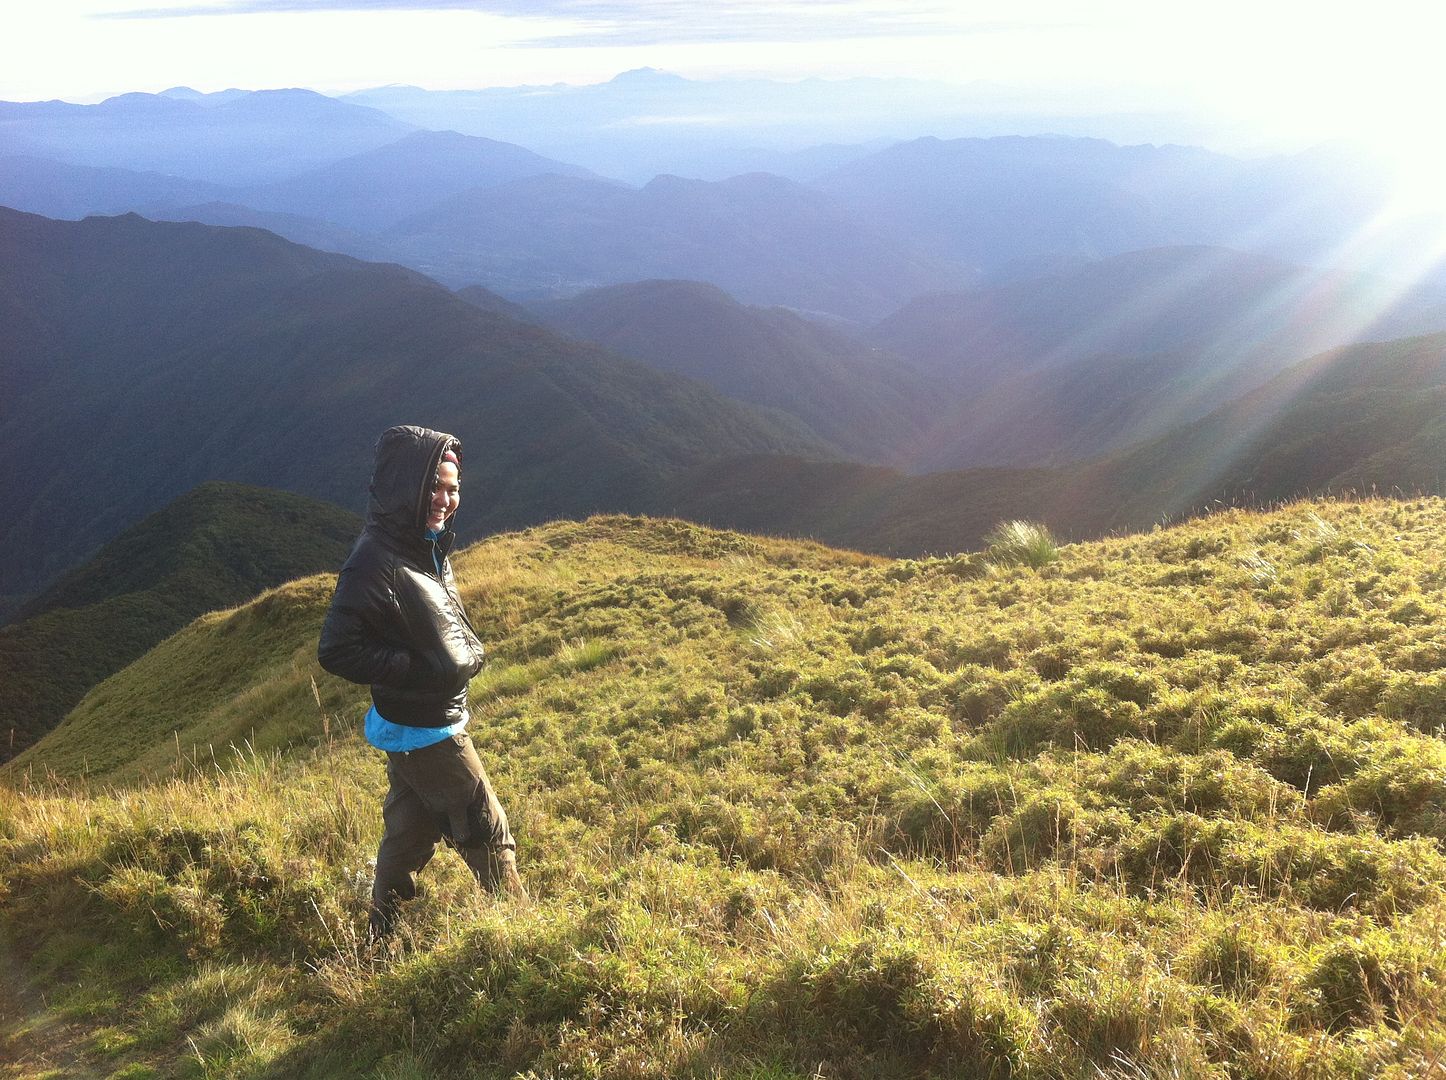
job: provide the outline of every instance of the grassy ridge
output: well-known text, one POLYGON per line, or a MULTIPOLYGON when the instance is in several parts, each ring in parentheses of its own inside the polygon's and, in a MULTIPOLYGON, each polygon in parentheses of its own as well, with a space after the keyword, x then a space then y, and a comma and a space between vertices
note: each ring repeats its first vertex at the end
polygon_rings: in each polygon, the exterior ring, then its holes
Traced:
POLYGON ((237 484, 214 482, 200 485, 108 543, 87 563, 66 575, 19 611, 20 622, 0 628, 0 681, 6 686, 0 707, 0 761, 45 735, 97 683, 130 662, 204 612, 238 603, 279 582, 341 565, 360 527, 360 519, 346 510, 296 495, 237 484))
MULTIPOLYGON (((197 623, 98 688, 55 733, 9 769, 0 796, 0 869, 8 952, 51 988, 50 1007, 86 1029, 85 1066, 101 1076, 880 1076, 1181 1077, 1424 1076, 1446 1064, 1446 854, 1446 636, 1446 566, 1438 549, 1446 505, 1428 501, 1300 504, 1272 514, 1232 512, 1146 535, 1066 547, 1038 570, 979 557, 893 562, 660 521, 606 517, 491 539, 458 558, 459 579, 493 658, 477 682, 473 732, 513 818, 537 907, 524 911, 478 898, 457 859, 438 857, 396 952, 374 957, 359 945, 383 770, 353 732, 364 704, 356 688, 319 678, 309 658, 330 580, 309 578, 197 623), (262 749, 232 757, 221 748, 249 722, 262 749), (133 746, 95 757, 121 715, 133 746)), ((47 1030, 36 1021, 0 1046, 34 1073, 47 1030)))

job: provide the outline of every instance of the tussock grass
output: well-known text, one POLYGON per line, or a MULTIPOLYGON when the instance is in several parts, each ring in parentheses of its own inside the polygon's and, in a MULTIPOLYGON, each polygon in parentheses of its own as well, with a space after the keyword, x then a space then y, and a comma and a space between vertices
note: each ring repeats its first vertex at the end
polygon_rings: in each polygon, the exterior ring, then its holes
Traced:
MULTIPOLYGON (((1419 1077, 1445 1069, 1446 767, 1435 709, 1446 661, 1445 507, 1423 502, 1308 503, 1263 515, 1233 511, 1171 529, 1061 549, 1047 566, 885 560, 641 519, 603 518, 495 538, 461 555, 458 574, 493 661, 474 684, 474 735, 512 816, 536 906, 524 910, 481 896, 457 859, 438 855, 392 949, 368 950, 362 936, 384 777, 357 733, 364 695, 317 672, 309 656, 330 583, 309 578, 197 623, 95 690, 62 728, 9 769, 0 788, 0 922, 10 960, 50 988, 50 1007, 84 1030, 84 1067, 100 1075, 295 1077, 527 1076, 712 1077, 1419 1077)), ((43 1029, 7 1036, 32 1049, 43 1029)))
POLYGON ((990 561, 1001 566, 1022 565, 1037 569, 1059 560, 1059 549, 1057 543, 1046 526, 1033 522, 1014 520, 1000 523, 984 537, 985 548, 990 561))

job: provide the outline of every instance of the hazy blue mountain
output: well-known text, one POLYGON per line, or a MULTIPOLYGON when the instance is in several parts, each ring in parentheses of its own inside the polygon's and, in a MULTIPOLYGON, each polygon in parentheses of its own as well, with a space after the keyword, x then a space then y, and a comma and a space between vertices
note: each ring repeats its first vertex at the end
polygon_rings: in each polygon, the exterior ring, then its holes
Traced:
POLYGON ((483 311, 504 316, 525 323, 545 325, 535 312, 486 289, 482 286, 472 285, 456 290, 456 295, 473 306, 483 311))
POLYGON ((916 443, 940 403, 941 386, 895 356, 804 319, 786 309, 746 307, 715 286, 693 281, 649 281, 597 288, 568 299, 539 304, 534 308, 548 325, 574 337, 596 342, 662 370, 698 379, 735 398, 785 411, 804 421, 823 438, 861 460, 907 461, 918 449, 916 443))
POLYGON ((901 143, 844 166, 813 183, 855 210, 933 250, 996 277, 1020 277, 1069 259, 1093 259, 1153 246, 1200 244, 1225 246, 1264 252, 1298 260, 1332 259, 1333 249, 1380 211, 1384 196, 1376 176, 1319 155, 1243 160, 1189 146, 1122 146, 1100 139, 1043 137, 940 139, 929 137, 901 143))
POLYGON ((827 196, 782 178, 759 174, 713 183, 660 175, 639 191, 601 181, 551 175, 528 178, 498 187, 466 193, 403 222, 384 234, 402 261, 452 285, 477 283, 519 300, 560 296, 603 285, 656 278, 704 280, 719 286, 745 302, 815 309, 860 317, 880 316, 910 297, 960 278, 947 264, 925 257, 846 214, 827 196))
POLYGON ((1053 276, 967 293, 920 297, 875 327, 870 340, 955 383, 957 406, 940 420, 916 468, 1043 464, 1089 457, 1159 433, 1263 383, 1288 364, 1336 345, 1446 329, 1446 293, 1358 275, 1312 270, 1261 256, 1213 248, 1191 247, 1136 251, 1053 276))
MULTIPOLYGON (((992 274, 1009 262, 1062 253, 1096 257, 1164 242, 1148 207, 1119 182, 1127 151, 1098 139, 1012 138, 943 140, 927 137, 885 148, 816 180, 813 184, 875 221, 916 238, 936 252, 992 274)), ((1184 151, 1192 162, 1212 163, 1213 157, 1202 151, 1184 151)))
POLYGON ((656 175, 677 175, 692 179, 715 181, 749 173, 769 173, 802 183, 807 183, 892 144, 894 140, 880 138, 864 143, 829 143, 799 147, 738 146, 700 142, 681 148, 672 148, 664 155, 655 147, 641 148, 655 167, 642 176, 637 157, 622 161, 614 174, 624 176, 640 184, 656 175))
POLYGON ((739 147, 784 153, 814 146, 941 136, 1065 133, 1100 134, 1125 142, 1157 141, 1168 137, 1206 140, 1207 132, 1187 117, 1151 113, 1135 108, 1126 113, 1079 116, 1055 101, 1034 97, 1018 88, 977 81, 965 84, 902 78, 807 79, 789 82, 754 78, 690 79, 651 69, 637 69, 598 84, 498 87, 480 90, 430 91, 408 86, 388 86, 346 95, 344 100, 375 107, 423 128, 446 129, 522 143, 548 155, 583 164, 601 173, 641 183, 660 173, 708 179, 759 169, 779 172, 768 163, 739 157, 739 147))
POLYGON ((205 103, 175 95, 123 94, 92 106, 60 102, 0 102, 0 129, 4 130, 6 153, 45 157, 73 164, 150 171, 219 183, 252 183, 289 175, 396 141, 412 126, 378 111, 297 88, 234 94, 205 103))
POLYGON ((390 251, 386 244, 374 237, 325 221, 299 215, 265 211, 227 201, 213 201, 196 205, 185 205, 151 210, 143 215, 153 220, 190 221, 224 227, 249 227, 266 229, 290 241, 320 250, 339 253, 374 261, 391 261, 390 251))
POLYGON ((222 197, 228 189, 218 185, 159 173, 78 165, 27 155, 0 156, 0 205, 55 218, 77 219, 92 214, 109 214, 167 205, 206 202, 222 197))
POLYGON ((416 131, 398 141, 270 184, 243 189, 234 200, 263 210, 283 212, 330 222, 364 232, 376 232, 459 194, 542 174, 594 178, 588 170, 539 155, 517 145, 445 131, 416 131))
POLYGON ((1221 504, 1258 505, 1325 492, 1440 493, 1446 476, 1446 334, 1346 346, 1292 366, 1264 386, 1197 419, 1104 459, 1052 469, 980 468, 911 476, 886 468, 764 454, 707 463, 677 477, 665 501, 674 513, 703 522, 777 534, 811 537, 848 547, 904 556, 976 549, 987 531, 1002 520, 1021 518, 1045 522, 1061 536, 1076 539, 1147 528, 1154 522, 1196 514, 1221 504))
POLYGON ((224 479, 281 488, 360 509, 376 435, 392 423, 423 423, 457 433, 467 446, 468 504, 460 521, 468 536, 557 517, 639 506, 668 476, 707 458, 753 452, 827 453, 828 448, 791 418, 738 403, 704 386, 477 308, 413 271, 312 251, 260 230, 148 221, 134 215, 65 223, 0 209, 0 381, 7 389, 0 401, 0 502, 0 594, 32 591, 134 522, 202 481, 224 479))
POLYGON ((876 325, 870 338, 940 373, 970 373, 1004 362, 1011 366, 1047 368, 1098 354, 1137 355, 1183 349, 1208 349, 1221 356, 1245 346, 1297 358, 1352 339, 1397 336, 1439 316, 1445 296, 1432 290, 1403 289, 1399 283, 1358 275, 1312 269, 1255 254, 1199 245, 1133 251, 1056 274, 968 292, 921 295, 876 325))
POLYGON ((810 146, 799 149, 776 149, 754 148, 731 151, 719 151, 714 167, 695 169, 693 174, 697 179, 718 180, 746 173, 769 173, 802 183, 808 182, 887 147, 893 140, 879 139, 866 143, 833 143, 810 146))
POLYGON ((197 91, 189 87, 179 86, 160 92, 159 96, 189 101, 205 106, 213 106, 223 104, 245 96, 252 91, 235 88, 208 93, 197 91))

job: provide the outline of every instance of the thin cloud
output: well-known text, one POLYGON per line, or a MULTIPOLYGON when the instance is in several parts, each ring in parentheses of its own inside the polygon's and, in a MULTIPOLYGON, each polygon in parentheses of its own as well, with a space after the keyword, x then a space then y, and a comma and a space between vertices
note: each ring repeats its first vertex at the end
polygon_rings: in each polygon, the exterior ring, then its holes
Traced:
POLYGON ((694 0, 212 0, 206 3, 183 3, 102 13, 94 17, 108 19, 159 19, 311 12, 445 12, 470 11, 516 19, 524 41, 533 45, 577 46, 756 40, 784 41, 969 32, 986 33, 1039 28, 1039 24, 964 17, 957 4, 926 0, 910 3, 888 0, 722 0, 704 5, 694 0), (528 23, 539 27, 535 37, 525 33, 528 23))

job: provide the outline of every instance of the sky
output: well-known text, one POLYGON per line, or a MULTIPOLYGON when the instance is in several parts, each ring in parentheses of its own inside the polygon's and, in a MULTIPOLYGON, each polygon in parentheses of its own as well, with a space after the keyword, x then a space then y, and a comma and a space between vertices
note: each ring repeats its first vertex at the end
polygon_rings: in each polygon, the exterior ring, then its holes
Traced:
MULTIPOLYGON (((977 0, 293 0, 8 0, 0 17, 0 99, 93 102, 116 93, 187 85, 199 90, 305 86, 328 94, 397 83, 440 89, 603 80, 646 65, 694 78, 912 76, 962 82, 986 80, 1087 111, 1152 110, 1203 117, 1225 147, 1295 148, 1340 138, 1385 147, 1434 141, 1446 84, 1437 52, 1446 32, 1446 7, 1413 0, 1338 3, 1331 0, 1221 0, 1208 4, 1155 0, 977 0)), ((1418 146, 1409 164, 1446 179, 1446 153, 1418 146)))

